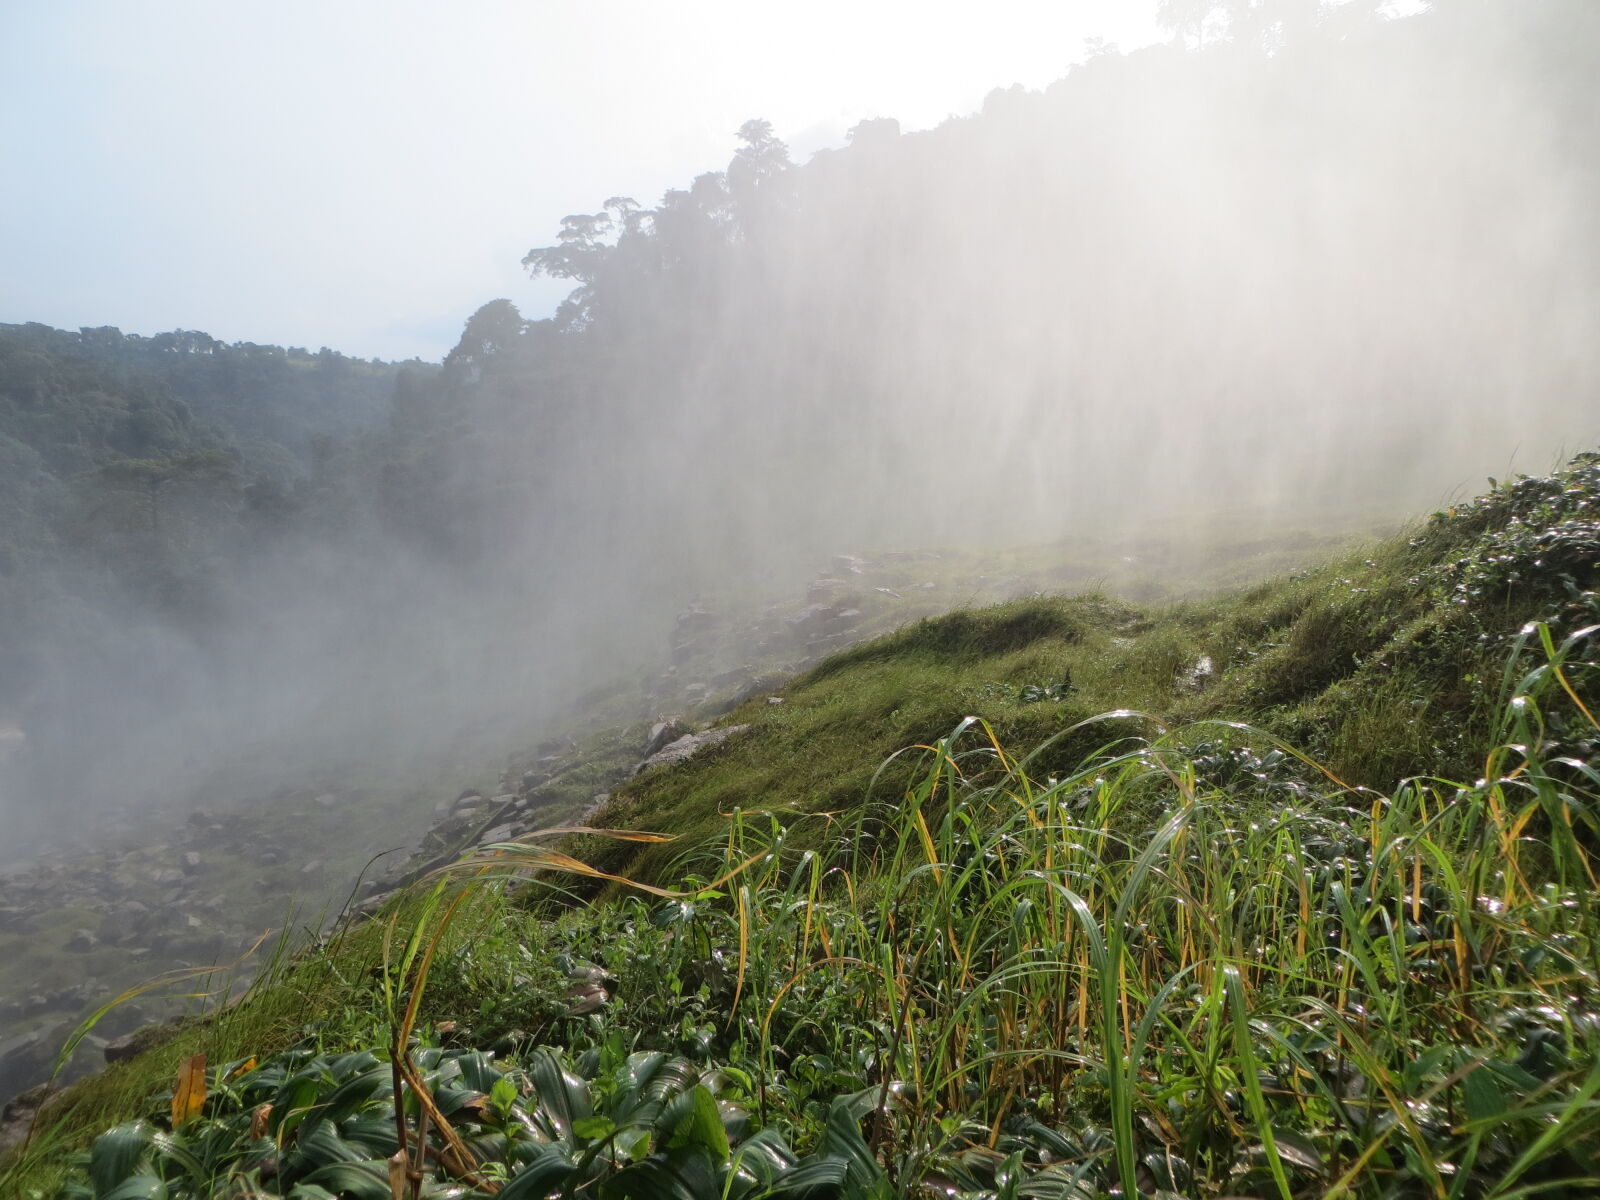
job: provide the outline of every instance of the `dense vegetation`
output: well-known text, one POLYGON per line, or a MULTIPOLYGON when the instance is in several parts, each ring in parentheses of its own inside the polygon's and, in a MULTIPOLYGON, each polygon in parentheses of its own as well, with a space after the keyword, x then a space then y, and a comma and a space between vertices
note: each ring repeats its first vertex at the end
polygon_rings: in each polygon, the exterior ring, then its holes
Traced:
MULTIPOLYGON (((12 1180, 23 1190, 60 1169, 59 1150, 117 1118, 144 1115, 98 1137, 66 1196, 403 1195, 413 1168, 426 1194, 785 1195, 1222 1195, 1496 1196, 1586 1193, 1600 1181, 1594 912, 1600 643, 1600 457, 1584 456, 1562 475, 1513 481, 1359 557, 1214 601, 1143 613, 1099 598, 1030 601, 933 620, 841 654, 785 688, 768 724, 621 789, 601 823, 689 831, 628 866, 633 882, 585 904, 557 880, 593 881, 592 870, 539 838, 491 849, 317 951, 281 963, 247 1001, 71 1096, 12 1180), (1168 721, 1130 710, 1084 715, 1118 690, 1168 721), (197 1051, 210 1058, 175 1103, 173 1073, 197 1051), (878 738, 916 743, 885 762, 860 753, 878 738), (1362 742, 1388 757, 1365 762, 1344 730, 1377 730, 1362 742)), ((565 846, 593 863, 599 834, 565 846)))
POLYGON ((385 430, 398 376, 431 370, 249 343, 223 344, 201 333, 181 331, 146 338, 106 328, 68 332, 34 324, 0 326, 0 726, 22 725, 30 735, 33 776, 14 785, 31 803, 0 804, 17 837, 45 795, 96 790, 81 765, 104 758, 115 769, 127 767, 118 738, 151 722, 128 712, 129 689, 142 689, 148 699, 175 700, 168 687, 204 650, 228 639, 260 574, 281 562, 284 547, 328 526, 343 473, 338 464, 356 442, 385 430))

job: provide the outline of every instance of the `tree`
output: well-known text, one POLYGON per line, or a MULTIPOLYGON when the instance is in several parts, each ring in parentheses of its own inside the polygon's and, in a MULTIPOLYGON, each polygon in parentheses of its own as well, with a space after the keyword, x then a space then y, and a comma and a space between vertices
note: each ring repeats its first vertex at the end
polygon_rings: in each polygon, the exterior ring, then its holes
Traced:
POLYGON ((1158 0, 1156 8, 1156 19, 1163 27, 1181 38, 1192 37, 1196 48, 1204 48, 1207 22, 1224 6, 1217 0, 1158 0))
POLYGON ((468 319, 460 340, 443 361, 447 374, 455 377, 480 371, 489 360, 518 344, 528 325, 510 299, 499 298, 483 305, 468 319))
POLYGON ((770 213, 783 205, 786 198, 777 187, 792 166, 786 144, 776 137, 769 121, 753 118, 742 125, 735 135, 744 143, 736 151, 726 173, 725 184, 733 219, 740 234, 748 237, 760 227, 770 213))
POLYGON ((237 492, 239 485, 236 457, 224 451, 207 450, 179 454, 160 459, 122 459, 107 464, 90 473, 90 484, 102 496, 89 515, 94 520, 133 498, 134 510, 125 510, 124 517, 136 511, 145 531, 158 547, 174 539, 166 520, 172 497, 183 491, 204 495, 208 499, 237 492))

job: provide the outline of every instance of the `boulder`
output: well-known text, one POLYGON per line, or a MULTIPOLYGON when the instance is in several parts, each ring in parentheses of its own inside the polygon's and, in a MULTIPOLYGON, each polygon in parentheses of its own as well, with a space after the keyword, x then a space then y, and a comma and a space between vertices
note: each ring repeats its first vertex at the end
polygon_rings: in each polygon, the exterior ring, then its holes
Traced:
POLYGON ((64 949, 73 953, 87 953, 98 947, 100 941, 93 931, 80 928, 74 934, 64 945, 64 949))
POLYGON ((18 1094, 0 1110, 0 1158, 26 1140, 36 1116, 59 1091, 48 1083, 41 1083, 18 1094))
POLYGON ((127 1060, 170 1039, 175 1031, 171 1023, 157 1023, 143 1026, 121 1037, 112 1040, 105 1045, 103 1053, 107 1063, 115 1063, 127 1060))
POLYGON ((635 775, 650 768, 681 762, 707 748, 716 745, 748 729, 749 725, 735 725, 708 730, 698 734, 688 734, 673 741, 649 756, 636 767, 635 775))
POLYGON ((666 746, 692 732, 678 717, 668 717, 656 723, 652 726, 643 751, 643 758, 648 759, 666 746))

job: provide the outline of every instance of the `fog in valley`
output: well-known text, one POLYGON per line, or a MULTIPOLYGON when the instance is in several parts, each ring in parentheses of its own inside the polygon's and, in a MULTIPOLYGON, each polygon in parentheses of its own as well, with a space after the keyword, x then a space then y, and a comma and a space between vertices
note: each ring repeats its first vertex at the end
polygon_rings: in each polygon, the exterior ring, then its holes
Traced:
MULTIPOLYGON (((1600 11, 1580 1, 1495 5, 1458 1, 1394 21, 1348 3, 1311 24, 1209 26, 1131 55, 1098 54, 1043 91, 996 90, 978 113, 918 132, 878 118, 801 163, 757 113, 732 141, 732 160, 657 199, 600 198, 558 230, 530 229, 529 268, 574 288, 555 316, 539 319, 498 298, 478 310, 444 365, 395 368, 391 403, 277 462, 233 432, 227 489, 199 472, 130 484, 108 501, 129 515, 114 555, 83 503, 31 478, 18 450, 10 486, 32 519, 55 530, 44 551, 11 550, 0 728, 7 856, 111 814, 257 798, 330 767, 441 761, 483 730, 534 731, 586 689, 660 656, 675 614, 702 594, 787 594, 838 552, 1023 544, 1090 535, 1106 544, 1177 515, 1225 531, 1243 516, 1308 529, 1420 514, 1517 470, 1541 470, 1597 437, 1600 158, 1594 80, 1600 11)), ((44 391, 40 362, 14 354, 4 380, 17 412, 44 391)))

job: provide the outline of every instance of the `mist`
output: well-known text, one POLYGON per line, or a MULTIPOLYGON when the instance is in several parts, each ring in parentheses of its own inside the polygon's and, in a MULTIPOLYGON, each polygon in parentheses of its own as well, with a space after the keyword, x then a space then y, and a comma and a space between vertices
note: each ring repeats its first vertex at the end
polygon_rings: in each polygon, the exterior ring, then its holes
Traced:
POLYGON ((1599 102, 1600 10, 1573 0, 1495 6, 1458 0, 1399 21, 1333 8, 1317 30, 1236 30, 1233 41, 1098 55, 1043 91, 996 90, 979 113, 915 133, 886 118, 856 125, 848 143, 798 164, 759 118, 741 130, 732 160, 648 206, 602 200, 559 230, 530 230, 528 266, 575 289, 555 316, 529 320, 507 299, 480 308, 440 370, 406 374, 385 420, 342 439, 298 480, 299 515, 269 528, 194 514, 197 603, 156 605, 103 573, 83 576, 71 612, 30 610, 34 657, 0 710, 0 843, 14 854, 96 819, 125 822, 153 809, 258 799, 284 782, 379 762, 394 770, 452 761, 464 747, 536 733, 587 689, 661 655, 675 613, 708 593, 786 594, 837 552, 1034 543, 1091 535, 1107 544, 1178 516, 1224 534, 1244 513, 1295 530, 1416 516, 1518 470, 1541 470, 1600 436, 1599 102))

